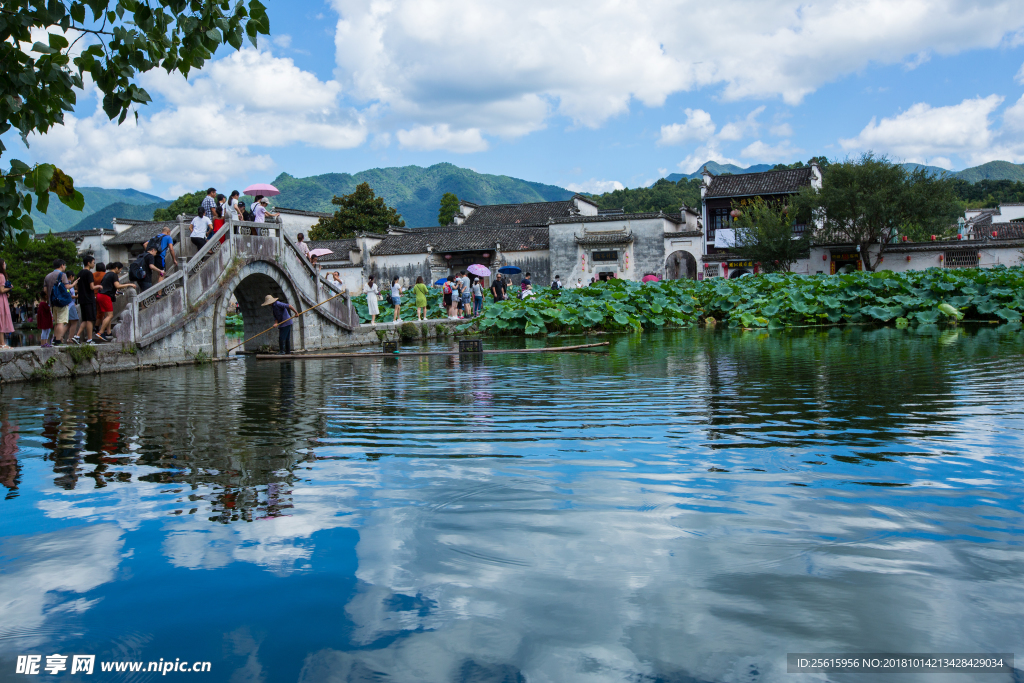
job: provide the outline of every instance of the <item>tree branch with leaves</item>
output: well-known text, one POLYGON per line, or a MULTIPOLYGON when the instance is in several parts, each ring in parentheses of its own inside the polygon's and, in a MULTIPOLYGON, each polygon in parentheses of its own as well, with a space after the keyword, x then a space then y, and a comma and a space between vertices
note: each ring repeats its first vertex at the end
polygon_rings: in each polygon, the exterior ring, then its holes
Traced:
MULTIPOLYGON (((65 112, 73 112, 87 76, 98 88, 104 113, 121 124, 136 107, 151 102, 151 96, 135 82, 137 75, 158 68, 188 76, 192 69, 200 69, 223 43, 240 50, 246 37, 256 47, 258 34, 269 34, 269 19, 260 0, 219 0, 4 0, 0 15, 0 135, 16 128, 27 147, 30 133, 45 134, 51 127, 63 124, 65 112), (46 41, 33 41, 33 30, 46 32, 46 41), (86 46, 75 54, 79 41, 86 46)), ((29 211, 46 212, 51 191, 71 209, 82 210, 85 201, 69 176, 52 164, 44 163, 33 166, 18 160, 8 161, 0 183, 0 241, 15 238, 24 247, 34 229, 29 211)), ((0 159, 8 151, 0 141, 0 159)))

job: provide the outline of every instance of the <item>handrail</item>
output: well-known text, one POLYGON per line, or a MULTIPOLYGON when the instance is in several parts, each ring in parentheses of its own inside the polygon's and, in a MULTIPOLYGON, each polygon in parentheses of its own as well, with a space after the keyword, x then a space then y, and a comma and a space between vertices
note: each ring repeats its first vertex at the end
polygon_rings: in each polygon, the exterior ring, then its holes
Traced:
POLYGON ((155 294, 159 293, 171 285, 184 278, 185 271, 179 269, 178 271, 156 284, 139 293, 139 298, 148 298, 155 294))
POLYGON ((232 222, 226 221, 219 230, 214 233, 203 246, 198 250, 194 256, 190 258, 186 264, 186 271, 189 272, 197 265, 201 262, 202 258, 212 251, 215 245, 220 243, 220 237, 231 234, 230 227, 232 222))

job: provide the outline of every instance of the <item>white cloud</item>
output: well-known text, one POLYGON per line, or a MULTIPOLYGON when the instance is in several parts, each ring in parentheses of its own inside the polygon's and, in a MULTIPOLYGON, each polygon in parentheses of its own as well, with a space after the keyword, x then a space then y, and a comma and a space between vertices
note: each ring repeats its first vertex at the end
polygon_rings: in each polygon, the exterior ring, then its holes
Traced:
POLYGON ((756 134, 760 125, 756 119, 765 110, 766 106, 760 106, 752 111, 742 120, 729 123, 723 126, 718 136, 722 140, 736 141, 748 136, 756 134))
POLYGON ((433 126, 418 126, 410 130, 398 130, 396 136, 401 147, 418 150, 444 150, 462 153, 476 152, 486 150, 488 145, 481 135, 480 129, 474 128, 463 130, 451 130, 447 123, 433 126))
MULTIPOLYGON (((979 163, 997 158, 1007 158, 1001 155, 1019 157, 1024 150, 1018 141, 1014 152, 1014 143, 1001 143, 998 131, 992 131, 990 117, 1004 100, 997 95, 967 99, 956 105, 933 107, 926 103, 917 103, 898 115, 878 121, 874 119, 854 138, 839 140, 846 151, 873 151, 892 155, 910 162, 927 163, 934 158, 956 155, 972 163, 979 163)), ((1016 115, 1013 108, 1006 111, 1008 125, 1016 115)))
POLYGON ((676 123, 662 126, 660 138, 658 142, 659 145, 676 145, 691 140, 705 141, 714 135, 716 128, 709 113, 700 109, 690 109, 685 109, 686 121, 682 123, 676 123))
POLYGON ((614 180, 599 180, 593 179, 579 183, 570 183, 565 188, 573 192, 585 192, 595 194, 600 194, 621 189, 625 187, 621 182, 614 180))
POLYGON ((280 34, 272 36, 272 41, 274 45, 283 48, 287 48, 291 47, 292 37, 288 34, 280 34))
POLYGON ((1020 133, 1024 132, 1024 96, 1022 96, 1015 104, 1005 110, 1003 116, 1004 126, 1006 129, 1020 133))
POLYGON ((790 124, 786 123, 781 123, 770 128, 770 133, 776 137, 791 137, 793 134, 793 130, 790 124))
POLYGON ((251 147, 278 147, 300 144, 329 149, 348 149, 362 144, 368 135, 363 116, 340 107, 341 86, 335 81, 320 82, 315 75, 297 68, 291 59, 277 58, 268 52, 246 49, 210 64, 190 80, 158 70, 145 74, 140 82, 153 95, 166 101, 164 109, 151 114, 144 107, 137 123, 130 117, 122 126, 108 120, 100 109, 85 117, 66 115, 64 124, 41 136, 30 136, 32 154, 40 153, 74 176, 79 184, 148 189, 155 179, 173 179, 179 185, 196 186, 237 175, 239 167, 251 172, 269 169, 273 162, 268 155, 250 152, 251 147))
POLYGON ((688 0, 649 0, 640 13, 632 3, 604 3, 581 13, 575 4, 528 0, 512 4, 493 0, 331 0, 339 16, 335 34, 337 78, 360 101, 379 103, 396 124, 382 123, 390 129, 447 124, 454 130, 480 129, 482 135, 517 136, 543 127, 552 113, 567 116, 579 125, 594 127, 629 110, 633 102, 659 107, 670 94, 715 86, 726 100, 779 97, 793 105, 822 85, 875 64, 905 64, 931 54, 949 55, 980 48, 994 48, 1024 26, 1018 0, 992 0, 983 11, 961 0, 869 0, 859 3, 831 0, 809 4, 799 0, 723 0, 711 4, 688 0), (692 31, 694 24, 729 27, 722 31, 692 31))
POLYGON ((786 140, 777 145, 770 145, 765 143, 760 140, 757 140, 746 147, 740 152, 740 156, 758 161, 767 162, 781 162, 792 158, 802 150, 793 147, 790 141, 786 140))
POLYGON ((1021 67, 1017 73, 1015 77, 1015 81, 1020 84, 1024 84, 1024 63, 1021 67))

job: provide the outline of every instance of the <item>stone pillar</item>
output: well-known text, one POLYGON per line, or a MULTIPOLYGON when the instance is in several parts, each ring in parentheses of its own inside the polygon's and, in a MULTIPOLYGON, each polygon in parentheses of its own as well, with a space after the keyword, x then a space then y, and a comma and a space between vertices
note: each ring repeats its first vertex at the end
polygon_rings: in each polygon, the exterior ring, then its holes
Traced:
MULTIPOLYGON (((126 289, 127 303, 122 316, 127 312, 129 320, 126 326, 127 337, 127 341, 134 344, 138 338, 137 327, 139 311, 138 304, 138 298, 139 292, 135 287, 126 289)), ((118 341, 125 341, 119 333, 118 341)))
POLYGON ((179 256, 177 259, 178 270, 182 273, 182 285, 184 308, 187 310, 190 304, 188 289, 188 275, 187 268, 188 258, 184 256, 179 256))

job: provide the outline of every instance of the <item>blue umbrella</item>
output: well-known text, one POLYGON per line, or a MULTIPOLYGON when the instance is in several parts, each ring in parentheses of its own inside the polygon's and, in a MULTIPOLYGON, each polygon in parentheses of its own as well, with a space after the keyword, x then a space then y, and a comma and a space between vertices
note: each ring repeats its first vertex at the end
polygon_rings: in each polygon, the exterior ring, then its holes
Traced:
POLYGON ((442 285, 448 280, 445 278, 441 278, 434 283, 434 285, 442 285))
POLYGON ((522 272, 521 268, 514 266, 506 266, 499 268, 498 272, 504 274, 518 274, 522 272))

